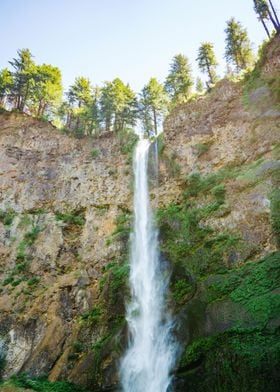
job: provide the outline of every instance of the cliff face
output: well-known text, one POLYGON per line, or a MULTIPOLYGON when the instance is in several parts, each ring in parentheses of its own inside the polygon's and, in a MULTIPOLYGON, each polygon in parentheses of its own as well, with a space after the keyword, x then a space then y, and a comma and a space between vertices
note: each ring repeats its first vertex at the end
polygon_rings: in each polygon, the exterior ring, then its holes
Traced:
MULTIPOLYGON (((60 133, 49 125, 18 114, 3 114, 0 118, 1 201, 0 244, 1 286, 0 309, 0 332, 6 348, 6 364, 4 373, 6 377, 24 370, 34 376, 49 373, 51 379, 67 378, 86 383, 93 378, 92 347, 106 335, 106 317, 99 305, 103 300, 99 282, 103 276, 104 286, 108 285, 104 268, 110 263, 116 269, 122 254, 122 243, 117 238, 113 239, 118 218, 125 215, 131 204, 131 170, 127 155, 121 153, 121 142, 112 135, 104 135, 96 141, 75 139, 60 133), (102 317, 104 322, 93 330, 93 326, 102 317)), ((114 310, 110 316, 113 324, 114 310)))
MULTIPOLYGON (((160 174, 158 186, 154 182, 151 192, 159 223, 161 248, 172 269, 170 301, 178 322, 177 333, 181 342, 182 352, 175 379, 176 390, 210 391, 216 390, 264 390, 264 380, 268 390, 274 391, 278 382, 279 350, 279 317, 280 171, 280 98, 279 94, 280 54, 279 37, 269 44, 254 72, 243 82, 221 81, 210 93, 175 109, 165 121, 164 138, 159 141, 160 159, 160 174)), ((95 139, 75 139, 60 133, 49 125, 18 114, 1 114, 0 119, 1 192, 0 197, 0 275, 1 282, 0 305, 0 334, 6 353, 5 377, 24 371, 34 376, 48 374, 50 380, 67 379, 90 388, 113 386, 117 381, 117 364, 125 342, 124 299, 127 295, 127 243, 130 226, 132 195, 132 178, 131 161, 121 145, 128 142, 108 133, 95 139)))
POLYGON ((171 299, 178 322, 178 334, 184 347, 175 379, 176 390, 212 391, 217 390, 276 390, 279 382, 276 369, 279 365, 280 257, 280 152, 279 147, 280 125, 280 61, 279 37, 269 44, 252 74, 239 83, 222 80, 211 93, 185 105, 176 108, 166 120, 161 162, 161 183, 159 199, 164 201, 159 212, 159 220, 162 250, 173 267, 171 286, 171 299))

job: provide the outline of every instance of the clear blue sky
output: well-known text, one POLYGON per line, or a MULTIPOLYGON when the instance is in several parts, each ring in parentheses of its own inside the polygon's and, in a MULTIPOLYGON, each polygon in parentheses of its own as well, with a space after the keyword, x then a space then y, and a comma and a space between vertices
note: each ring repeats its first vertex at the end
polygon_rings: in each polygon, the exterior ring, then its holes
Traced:
MULTIPOLYGON (((198 47, 202 41, 209 41, 214 43, 218 59, 223 65, 225 21, 234 15, 248 30, 250 39, 254 42, 255 51, 266 35, 253 10, 252 0, 55 0, 0 0, 0 68, 7 66, 9 60, 16 56, 17 49, 26 48, 30 49, 37 63, 48 63, 61 68, 65 88, 71 84, 76 76, 89 77, 94 84, 100 84, 104 81, 119 77, 138 92, 153 75, 164 81, 172 58, 175 54, 182 53, 188 56, 193 66, 194 76, 198 74, 195 62, 198 47)), ((279 0, 274 0, 277 7, 279 0)))

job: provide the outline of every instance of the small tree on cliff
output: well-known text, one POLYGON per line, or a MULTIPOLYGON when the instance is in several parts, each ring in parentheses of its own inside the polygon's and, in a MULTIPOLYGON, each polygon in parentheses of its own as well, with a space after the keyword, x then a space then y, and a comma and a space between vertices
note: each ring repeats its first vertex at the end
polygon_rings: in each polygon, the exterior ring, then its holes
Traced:
POLYGON ((170 97, 173 103, 179 103, 186 102, 189 97, 190 97, 191 91, 193 85, 193 81, 191 73, 191 67, 188 58, 182 54, 178 54, 173 58, 170 69, 169 73, 166 80, 165 85, 166 90, 170 97))
POLYGON ((250 41, 248 37, 247 30, 242 27, 241 23, 237 21, 232 17, 227 23, 227 28, 225 29, 226 35, 226 47, 225 56, 226 60, 234 65, 237 71, 243 70, 247 68, 253 64, 254 58, 250 41))
POLYGON ((113 127, 113 131, 119 131, 123 130, 127 126, 132 126, 136 124, 137 103, 136 96, 134 92, 129 85, 123 83, 121 79, 117 78, 110 82, 105 82, 104 86, 101 88, 100 101, 99 99, 100 107, 100 113, 102 122, 104 125, 107 132, 113 127))
POLYGON ((266 24, 265 21, 269 19, 268 9, 268 5, 266 1, 267 0, 254 0, 254 9, 258 16, 259 22, 260 20, 262 24, 269 38, 270 38, 270 33, 266 24))
POLYGON ((156 78, 151 78, 147 85, 145 85, 141 92, 140 96, 139 107, 140 117, 142 121, 144 129, 149 135, 151 132, 156 135, 158 132, 158 125, 162 118, 163 113, 166 111, 168 100, 166 93, 162 84, 160 84, 156 78))
POLYGON ((17 52, 18 57, 9 62, 13 69, 12 75, 13 77, 13 85, 11 89, 10 96, 10 101, 14 104, 15 108, 21 111, 24 111, 28 100, 30 98, 32 89, 35 84, 34 78, 35 64, 31 57, 33 57, 29 49, 22 49, 17 52))
POLYGON ((29 105, 30 110, 38 117, 43 116, 52 109, 60 102, 62 94, 62 88, 61 73, 59 69, 51 65, 45 64, 37 65, 34 69, 33 75, 34 83, 30 93, 31 96, 29 100, 30 104, 29 105))
POLYGON ((268 13, 269 12, 270 19, 274 26, 277 34, 279 34, 280 32, 280 22, 275 8, 273 4, 272 0, 269 0, 270 8, 271 6, 272 14, 269 9, 268 13))
POLYGON ((208 42, 203 42, 205 43, 202 43, 198 50, 198 56, 196 60, 197 60, 200 70, 208 75, 208 80, 207 84, 208 88, 212 85, 217 81, 217 77, 216 70, 218 63, 216 59, 215 52, 214 54, 213 44, 208 42))

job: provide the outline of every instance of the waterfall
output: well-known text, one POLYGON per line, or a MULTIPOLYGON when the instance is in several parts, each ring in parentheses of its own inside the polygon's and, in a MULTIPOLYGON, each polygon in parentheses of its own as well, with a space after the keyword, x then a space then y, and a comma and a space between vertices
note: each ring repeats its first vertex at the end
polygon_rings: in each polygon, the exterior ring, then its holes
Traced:
POLYGON ((172 322, 165 305, 165 299, 169 281, 168 274, 161 266, 158 248, 158 233, 154 223, 149 201, 148 180, 148 155, 150 143, 147 139, 141 139, 138 143, 134 157, 134 227, 131 245, 131 258, 130 277, 131 301, 127 308, 127 319, 130 337, 128 348, 121 363, 121 381, 124 392, 166 392, 170 383, 170 371, 174 363, 176 351, 176 346, 172 339, 172 322))

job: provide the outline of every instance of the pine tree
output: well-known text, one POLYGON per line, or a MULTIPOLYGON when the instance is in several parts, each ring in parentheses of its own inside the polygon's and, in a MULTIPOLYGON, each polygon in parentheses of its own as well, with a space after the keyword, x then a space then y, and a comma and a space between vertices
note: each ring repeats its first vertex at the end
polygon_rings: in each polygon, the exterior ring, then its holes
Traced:
POLYGON ((166 110, 168 102, 168 98, 165 90, 163 85, 159 83, 156 78, 151 78, 147 85, 145 85, 141 92, 139 105, 140 115, 145 132, 151 136, 158 134, 158 128, 163 115, 166 110))
POLYGON ((74 82, 74 84, 70 86, 68 91, 66 95, 68 99, 68 105, 64 105, 66 111, 68 107, 66 125, 69 128, 74 130, 77 136, 85 134, 85 120, 84 122, 85 113, 87 110, 87 105, 89 105, 92 99, 91 94, 91 84, 88 78, 82 77, 77 77, 74 82))
POLYGON ((187 57, 181 54, 179 54, 174 57, 172 61, 170 70, 165 83, 165 87, 173 103, 179 103, 186 102, 189 97, 190 97, 191 91, 193 85, 193 81, 191 73, 191 67, 187 57))
POLYGON ((34 77, 35 65, 34 61, 32 59, 32 55, 29 49, 22 49, 17 52, 19 58, 14 58, 10 63, 14 70, 12 73, 13 79, 13 85, 10 94, 10 99, 14 105, 16 109, 24 112, 27 102, 30 97, 32 89, 35 83, 34 77))
POLYGON ((250 41, 248 37, 247 30, 242 27, 241 23, 237 21, 232 17, 227 23, 227 28, 225 29, 226 35, 226 49, 225 54, 226 60, 234 65, 237 71, 243 70, 247 68, 253 64, 254 58, 250 41))
POLYGON ((60 102, 62 94, 62 86, 61 73, 59 69, 50 65, 42 64, 35 67, 33 75, 35 82, 31 90, 30 96, 28 103, 31 110, 34 108, 36 117, 44 116, 48 110, 49 112, 60 102))
POLYGON ((126 126, 131 126, 135 125, 136 121, 137 113, 137 102, 135 94, 129 85, 125 85, 118 77, 111 82, 106 82, 101 90, 100 99, 100 107, 101 119, 105 127, 105 131, 110 131, 112 127, 116 131, 124 130, 126 126))
POLYGON ((258 19, 261 21, 264 28, 269 38, 270 38, 270 33, 267 26, 266 25, 265 21, 269 19, 268 6, 266 0, 253 0, 254 2, 254 9, 258 16, 258 19))
POLYGON ((277 34, 279 34, 280 32, 280 23, 278 18, 277 13, 274 6, 272 2, 272 0, 269 0, 269 3, 272 11, 272 13, 268 7, 268 13, 271 21, 275 29, 277 34))
POLYGON ((199 48, 198 53, 197 61, 199 67, 202 72, 207 74, 209 79, 207 83, 208 88, 216 82, 217 80, 216 68, 218 64, 214 51, 213 46, 214 45, 208 42, 203 42, 199 48))

